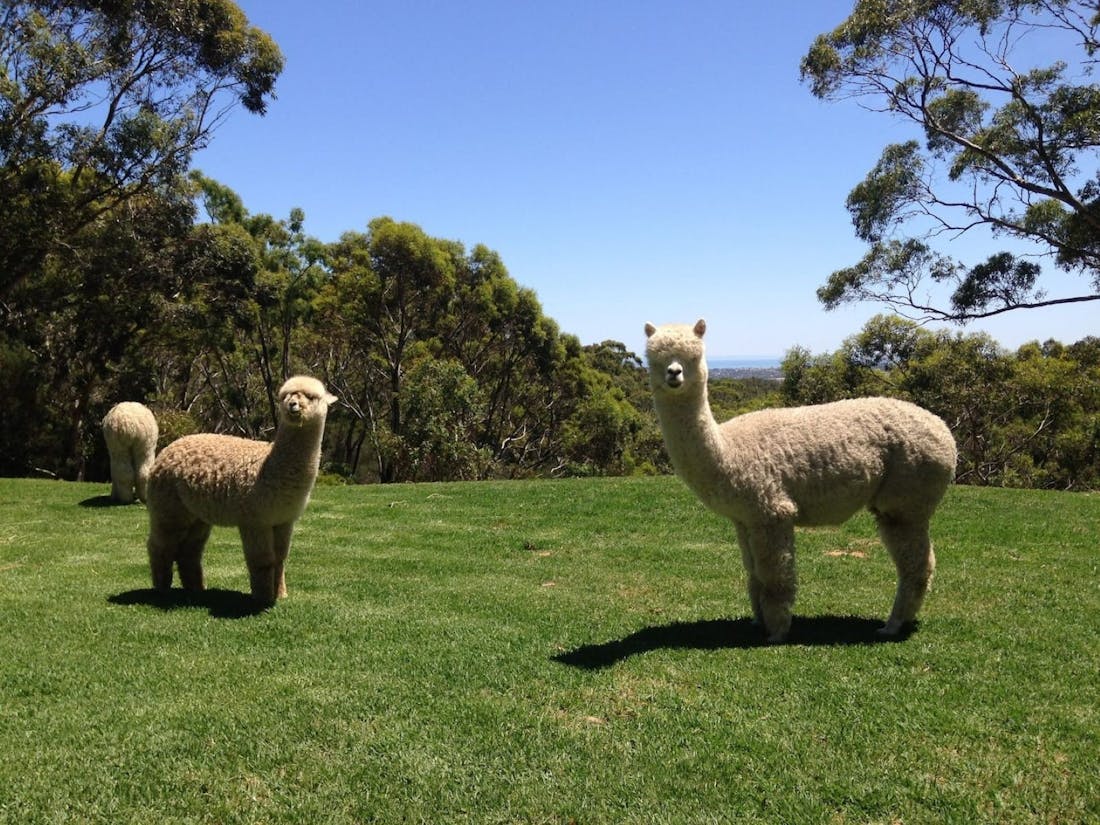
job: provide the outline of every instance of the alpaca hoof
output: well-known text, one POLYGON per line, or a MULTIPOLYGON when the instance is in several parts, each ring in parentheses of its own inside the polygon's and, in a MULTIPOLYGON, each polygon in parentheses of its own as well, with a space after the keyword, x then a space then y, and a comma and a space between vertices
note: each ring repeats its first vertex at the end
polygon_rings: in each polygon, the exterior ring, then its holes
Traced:
POLYGON ((251 596, 253 602, 259 609, 264 610, 274 607, 277 599, 272 594, 259 594, 253 593, 251 596))
POLYGON ((889 620, 883 627, 879 628, 876 632, 880 637, 891 638, 898 636, 904 630, 908 623, 898 620, 889 620))
POLYGON ((790 631, 792 622, 789 614, 780 619, 770 622, 762 620, 761 625, 766 635, 766 641, 770 644, 777 644, 787 641, 790 631))

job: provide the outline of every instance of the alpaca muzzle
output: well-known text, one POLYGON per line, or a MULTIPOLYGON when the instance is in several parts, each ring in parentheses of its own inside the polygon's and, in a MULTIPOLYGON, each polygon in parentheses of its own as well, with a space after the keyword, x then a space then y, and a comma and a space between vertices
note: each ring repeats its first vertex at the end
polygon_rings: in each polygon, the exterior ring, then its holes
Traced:
POLYGON ((299 426, 303 423, 304 415, 304 408, 300 401, 294 398, 286 400, 285 407, 285 416, 288 422, 299 426))
POLYGON ((666 368, 665 382, 668 387, 675 389, 683 385, 684 381, 683 373, 683 369, 681 365, 677 363, 673 363, 666 368))

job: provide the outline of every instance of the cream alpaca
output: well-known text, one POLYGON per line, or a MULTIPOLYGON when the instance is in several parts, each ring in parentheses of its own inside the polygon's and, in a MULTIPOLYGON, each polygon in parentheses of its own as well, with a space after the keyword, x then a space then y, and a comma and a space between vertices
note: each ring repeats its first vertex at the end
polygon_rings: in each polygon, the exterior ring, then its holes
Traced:
POLYGON ((916 617, 932 577, 936 561, 929 535, 929 520, 953 478, 956 461, 956 441, 942 420, 912 403, 883 398, 856 399, 814 406, 763 410, 716 423, 709 407, 703 337, 706 327, 703 319, 693 325, 646 326, 648 364, 655 403, 667 449, 677 473, 709 509, 733 521, 740 546, 754 618, 765 627, 770 641, 783 641, 789 632, 796 587, 794 525, 841 524, 865 506, 875 515, 881 537, 895 564, 898 580, 893 608, 882 632, 893 635, 916 617))
POLYGON ((171 587, 174 563, 178 567, 181 583, 188 591, 205 589, 201 555, 213 524, 239 527, 254 600, 266 606, 287 595, 284 570, 295 522, 304 512, 318 471, 322 439, 328 406, 336 400, 319 381, 304 375, 290 378, 279 391, 279 425, 273 444, 224 435, 202 434, 183 437, 164 449, 154 464, 149 483, 150 532, 148 546, 153 586, 165 592, 171 587))
POLYGON ((102 421, 102 428, 110 458, 112 486, 111 499, 123 503, 132 503, 135 498, 145 501, 149 474, 153 465, 158 435, 158 425, 152 412, 142 404, 135 402, 120 402, 111 408, 102 421))

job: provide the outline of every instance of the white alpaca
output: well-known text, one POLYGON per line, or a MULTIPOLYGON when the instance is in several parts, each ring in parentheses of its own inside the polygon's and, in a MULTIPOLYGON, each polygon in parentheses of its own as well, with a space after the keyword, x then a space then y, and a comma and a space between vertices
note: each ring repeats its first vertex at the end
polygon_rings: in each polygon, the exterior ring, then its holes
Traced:
POLYGON ((279 391, 279 424, 273 444, 224 435, 201 434, 182 437, 164 449, 155 462, 150 478, 148 505, 150 520, 148 547, 153 586, 162 592, 171 588, 174 564, 178 567, 181 583, 186 590, 203 590, 205 586, 201 555, 213 524, 239 527, 254 600, 266 607, 287 594, 284 571, 294 524, 305 510, 318 471, 322 439, 328 406, 336 400, 320 381, 300 375, 288 380, 279 391))
POLYGON ((102 429, 110 457, 112 486, 111 499, 123 503, 132 503, 135 498, 145 502, 149 473, 153 465, 158 435, 158 425, 152 412, 142 404, 135 402, 120 402, 111 408, 102 421, 102 429))
POLYGON ((741 550, 754 617, 767 630, 769 642, 784 641, 789 631, 796 588, 794 526, 841 524, 865 506, 875 515, 881 537, 895 564, 898 580, 892 612, 881 632, 892 635, 916 617, 932 577, 936 561, 929 535, 929 520, 954 476, 957 455, 954 438, 942 419, 911 403, 885 398, 856 399, 814 406, 762 410, 716 424, 709 405, 703 339, 706 327, 702 319, 693 325, 646 326, 648 363, 655 404, 669 456, 677 473, 709 509, 733 521, 741 550))

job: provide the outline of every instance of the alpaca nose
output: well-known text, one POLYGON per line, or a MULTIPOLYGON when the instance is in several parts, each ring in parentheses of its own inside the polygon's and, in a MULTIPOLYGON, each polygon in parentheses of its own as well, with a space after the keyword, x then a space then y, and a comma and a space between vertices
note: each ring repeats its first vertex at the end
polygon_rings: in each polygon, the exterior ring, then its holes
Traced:
POLYGON ((676 387, 683 383, 683 367, 677 363, 673 363, 668 366, 666 372, 666 381, 671 386, 676 387))

